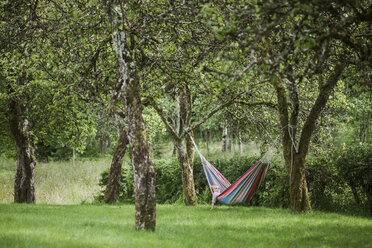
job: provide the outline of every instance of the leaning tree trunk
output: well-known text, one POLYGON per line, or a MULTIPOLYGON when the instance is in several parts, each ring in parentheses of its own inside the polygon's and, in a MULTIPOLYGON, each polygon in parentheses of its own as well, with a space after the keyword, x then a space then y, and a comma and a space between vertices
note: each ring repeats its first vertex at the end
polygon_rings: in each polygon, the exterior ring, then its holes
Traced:
POLYGON ((156 224, 156 210, 155 187, 155 169, 150 159, 150 151, 144 121, 142 115, 141 88, 133 52, 135 51, 135 40, 128 30, 127 25, 124 21, 124 18, 127 14, 118 1, 107 1, 106 4, 108 14, 112 29, 113 43, 117 57, 119 66, 119 77, 115 93, 110 101, 114 102, 123 99, 127 126, 128 139, 131 145, 131 160, 134 173, 135 212, 135 229, 140 230, 146 229, 154 231, 156 224))
POLYGON ((28 134, 29 128, 29 122, 26 117, 27 108, 21 104, 19 98, 15 97, 9 101, 9 119, 11 132, 15 139, 17 148, 17 165, 14 183, 14 202, 19 203, 35 203, 34 173, 34 169, 36 162, 34 155, 34 149, 31 145, 30 138, 28 134))
POLYGON ((107 203, 113 203, 117 202, 119 194, 121 175, 123 157, 124 157, 128 143, 129 143, 126 130, 123 128, 120 133, 117 145, 114 149, 114 152, 111 164, 108 180, 104 196, 104 202, 107 203))

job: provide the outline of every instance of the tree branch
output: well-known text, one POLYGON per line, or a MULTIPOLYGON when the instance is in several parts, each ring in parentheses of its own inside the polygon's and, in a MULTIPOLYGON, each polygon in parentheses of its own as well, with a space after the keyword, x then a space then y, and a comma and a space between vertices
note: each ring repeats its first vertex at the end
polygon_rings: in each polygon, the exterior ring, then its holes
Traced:
POLYGON ((300 139, 299 148, 299 152, 303 155, 301 156, 306 156, 308 152, 311 136, 314 130, 316 122, 321 112, 325 106, 328 100, 330 94, 336 85, 340 76, 341 76, 347 63, 343 61, 337 64, 333 72, 328 79, 328 81, 321 88, 318 96, 304 124, 301 135, 300 139))
POLYGON ((258 102, 250 102, 242 100, 235 100, 234 103, 236 103, 244 105, 251 107, 258 106, 266 106, 271 108, 277 110, 277 105, 275 103, 262 101, 258 102))
POLYGON ((218 106, 212 110, 199 121, 195 124, 183 130, 181 137, 185 136, 187 133, 198 127, 202 124, 207 120, 212 117, 215 113, 224 108, 232 104, 235 100, 238 97, 244 93, 246 93, 243 91, 228 101, 218 106))
POLYGON ((166 117, 166 115, 163 111, 158 105, 153 98, 149 98, 150 104, 156 111, 162 120, 168 130, 171 134, 172 136, 175 140, 179 140, 180 138, 177 134, 177 133, 173 126, 169 122, 166 117))

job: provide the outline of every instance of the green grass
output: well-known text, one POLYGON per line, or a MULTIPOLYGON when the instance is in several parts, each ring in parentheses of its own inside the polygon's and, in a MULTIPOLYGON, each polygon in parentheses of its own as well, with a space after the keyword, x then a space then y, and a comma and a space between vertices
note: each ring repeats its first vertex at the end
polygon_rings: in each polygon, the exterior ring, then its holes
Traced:
POLYGON ((39 248, 48 247, 173 247, 299 247, 371 247, 372 239, 372 220, 367 218, 317 212, 301 215, 291 213, 287 210, 249 207, 235 207, 219 206, 213 211, 209 211, 209 206, 187 207, 179 205, 157 205, 157 220, 156 233, 134 231, 134 205, 45 205, 1 204, 0 209, 0 247, 35 247, 39 248))

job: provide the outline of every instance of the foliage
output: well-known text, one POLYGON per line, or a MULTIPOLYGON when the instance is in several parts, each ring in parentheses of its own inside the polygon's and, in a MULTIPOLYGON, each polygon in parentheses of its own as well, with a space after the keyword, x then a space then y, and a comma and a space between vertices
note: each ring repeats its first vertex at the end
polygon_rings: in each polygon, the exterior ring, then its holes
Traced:
POLYGON ((371 214, 371 190, 372 180, 371 176, 372 170, 371 164, 372 150, 370 145, 357 145, 339 148, 333 150, 329 153, 320 155, 309 160, 306 175, 310 194, 310 198, 314 208, 329 211, 338 211, 354 213, 362 213, 371 214))
POLYGON ((334 162, 337 166, 337 170, 340 177, 354 190, 355 188, 355 194, 360 194, 360 198, 362 199, 366 197, 368 199, 366 201, 360 200, 363 202, 357 202, 358 205, 364 205, 367 211, 372 212, 372 144, 366 144, 364 145, 360 145, 345 147, 335 151, 333 155, 334 162))

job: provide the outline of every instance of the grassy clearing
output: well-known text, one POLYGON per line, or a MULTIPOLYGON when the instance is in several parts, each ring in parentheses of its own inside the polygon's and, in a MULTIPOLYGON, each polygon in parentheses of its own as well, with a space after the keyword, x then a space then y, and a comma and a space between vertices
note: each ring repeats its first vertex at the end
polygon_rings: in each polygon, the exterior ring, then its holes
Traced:
POLYGON ((218 206, 215 211, 210 211, 208 206, 188 207, 177 205, 157 205, 157 228, 155 233, 147 232, 138 232, 134 230, 134 205, 42 205, 2 204, 0 208, 0 247, 92 247, 239 247, 371 247, 372 239, 372 219, 317 212, 305 215, 291 214, 289 210, 263 208, 218 206))
MULTIPOLYGON (((75 165, 70 162, 61 162, 37 163, 35 170, 35 181, 36 199, 37 203, 48 204, 78 204, 84 202, 89 203, 93 201, 94 197, 100 189, 98 185, 101 173, 110 166, 111 160, 110 158, 102 158, 97 160, 90 160, 76 161, 75 165)), ((0 160, 0 203, 9 203, 13 202, 13 191, 15 168, 15 162, 10 160, 0 160)))

